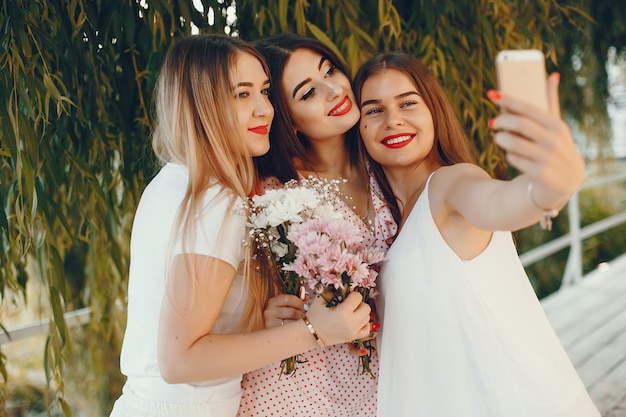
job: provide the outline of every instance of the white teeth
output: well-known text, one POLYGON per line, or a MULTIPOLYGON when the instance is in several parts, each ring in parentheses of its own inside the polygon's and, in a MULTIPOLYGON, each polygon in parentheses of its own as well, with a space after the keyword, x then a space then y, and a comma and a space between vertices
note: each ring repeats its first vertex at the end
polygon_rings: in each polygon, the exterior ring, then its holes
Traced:
POLYGON ((384 144, 389 145, 397 144, 408 140, 412 137, 409 135, 405 136, 402 136, 398 137, 385 141, 384 140, 384 144))
POLYGON ((348 107, 350 101, 346 100, 341 104, 341 106, 333 110, 330 114, 333 115, 339 113, 343 111, 348 107))

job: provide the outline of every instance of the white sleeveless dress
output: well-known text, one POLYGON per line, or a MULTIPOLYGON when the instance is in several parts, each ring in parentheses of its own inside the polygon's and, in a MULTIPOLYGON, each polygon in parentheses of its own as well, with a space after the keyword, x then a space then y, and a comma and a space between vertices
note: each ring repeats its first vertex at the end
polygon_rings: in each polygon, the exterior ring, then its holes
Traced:
POLYGON ((382 323, 379 345, 380 368, 378 394, 378 417, 596 417, 600 415, 550 325, 522 267, 509 232, 495 232, 489 245, 481 254, 469 261, 462 261, 445 242, 433 220, 429 205, 428 183, 388 253, 387 260, 380 277, 381 296, 377 301, 382 323))

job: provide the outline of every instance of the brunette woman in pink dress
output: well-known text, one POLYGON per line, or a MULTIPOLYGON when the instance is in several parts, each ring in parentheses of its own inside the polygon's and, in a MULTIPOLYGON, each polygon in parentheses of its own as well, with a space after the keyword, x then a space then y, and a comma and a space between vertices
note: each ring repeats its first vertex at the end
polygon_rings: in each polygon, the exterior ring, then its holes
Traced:
MULTIPOLYGON (((376 182, 369 174, 358 145, 357 128, 360 112, 355 101, 348 69, 341 59, 329 48, 317 40, 297 35, 283 34, 263 40, 255 46, 268 61, 273 82, 270 98, 276 110, 270 136, 270 152, 256 161, 264 189, 280 187, 287 181, 311 176, 330 180, 345 179, 340 185, 342 198, 336 209, 360 226, 366 245, 374 245, 386 251, 396 230, 391 210, 386 203, 376 182)), ((376 415, 376 378, 358 371, 358 354, 349 343, 316 349, 302 355, 294 375, 281 375, 281 362, 244 375, 242 383, 243 393, 238 416, 293 416, 364 417, 376 415)), ((276 288, 266 288, 268 303, 264 306, 258 306, 257 326, 276 327, 301 318, 305 311, 305 302, 296 296, 283 294, 276 288)), ((378 372, 378 359, 375 349, 371 357, 371 370, 375 376, 378 372)), ((375 337, 378 324, 373 324, 371 337, 375 337)))

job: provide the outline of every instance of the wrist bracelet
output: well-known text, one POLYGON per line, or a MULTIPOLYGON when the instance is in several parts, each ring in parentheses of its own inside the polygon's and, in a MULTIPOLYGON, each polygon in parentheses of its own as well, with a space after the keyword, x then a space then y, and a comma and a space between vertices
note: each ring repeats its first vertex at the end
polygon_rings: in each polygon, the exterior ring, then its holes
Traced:
POLYGON ((305 315, 303 318, 303 320, 307 327, 309 331, 313 336, 315 340, 320 347, 324 347, 325 346, 324 342, 318 334, 313 326, 305 315))
POLYGON ((552 229, 552 219, 558 216, 559 210, 555 209, 545 210, 538 206, 533 197, 532 193, 534 185, 534 181, 532 179, 528 184, 528 193, 529 199, 532 205, 536 208, 541 211, 543 216, 540 221, 540 225, 541 229, 549 231, 552 229))

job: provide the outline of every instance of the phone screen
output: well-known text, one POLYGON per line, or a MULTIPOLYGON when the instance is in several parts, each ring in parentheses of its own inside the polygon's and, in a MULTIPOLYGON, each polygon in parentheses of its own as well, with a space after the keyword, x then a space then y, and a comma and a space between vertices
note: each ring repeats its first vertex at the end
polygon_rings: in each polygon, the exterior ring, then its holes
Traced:
POLYGON ((499 90, 504 93, 515 97, 542 109, 548 111, 548 106, 546 80, 545 59, 541 51, 533 49, 522 49, 520 50, 504 50, 499 52, 496 58, 496 68, 499 90))

